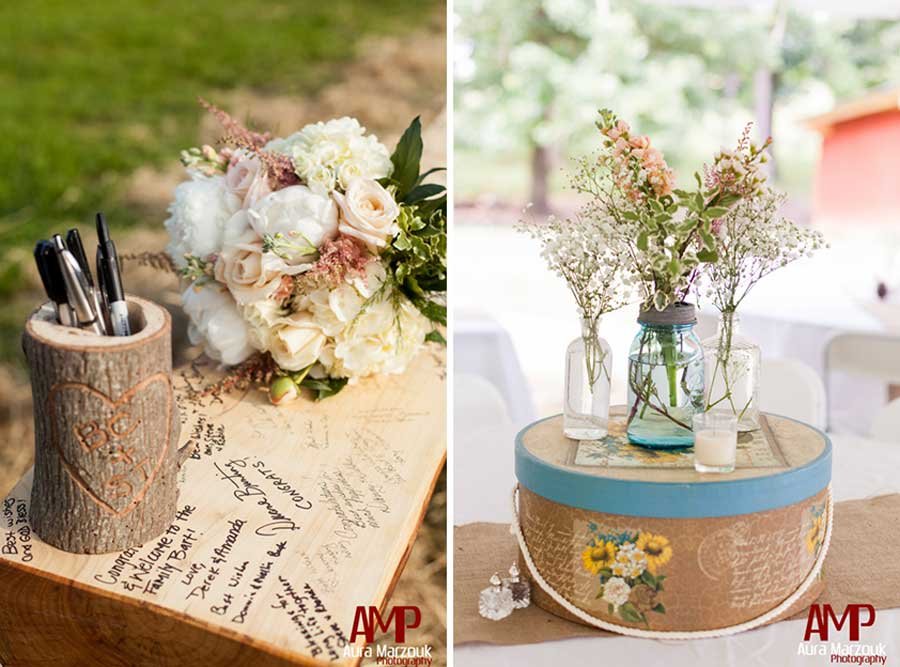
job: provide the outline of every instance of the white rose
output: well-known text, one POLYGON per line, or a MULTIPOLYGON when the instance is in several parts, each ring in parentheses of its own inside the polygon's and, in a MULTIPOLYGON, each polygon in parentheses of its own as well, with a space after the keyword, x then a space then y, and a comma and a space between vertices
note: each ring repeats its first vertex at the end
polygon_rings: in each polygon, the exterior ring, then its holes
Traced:
POLYGON ((400 208, 389 192, 376 181, 360 178, 351 182, 344 195, 335 191, 333 195, 339 206, 341 212, 339 229, 342 233, 359 239, 371 246, 384 247, 397 231, 395 222, 400 213, 400 208))
POLYGON ((181 183, 175 188, 175 197, 168 209, 170 216, 165 222, 165 226, 170 236, 170 242, 166 250, 178 268, 186 266, 185 255, 193 255, 203 258, 220 251, 223 238, 223 229, 226 223, 240 206, 240 200, 229 192, 222 176, 205 177, 199 176, 192 180, 181 183))
POLYGON ((620 577, 611 577, 604 585, 602 599, 606 602, 612 605, 616 609, 628 601, 631 589, 625 580, 620 577))
POLYGON ((255 351, 248 338, 248 328, 233 299, 225 287, 215 283, 208 283, 202 286, 189 286, 182 295, 183 309, 190 319, 188 332, 191 343, 195 345, 202 344, 207 355, 213 359, 227 365, 234 365, 243 361, 255 351))
POLYGON ((226 241, 216 261, 214 275, 217 281, 226 285, 240 306, 260 300, 269 299, 282 285, 282 275, 264 255, 262 242, 252 229, 248 229, 236 239, 226 241))
POLYGON ((326 341, 326 337, 322 329, 308 312, 301 311, 280 319, 271 331, 270 336, 268 350, 278 365, 285 370, 299 371, 315 363, 326 341))
POLYGON ((247 211, 249 225, 260 238, 271 237, 277 245, 273 251, 272 267, 292 275, 308 270, 315 261, 315 252, 323 243, 336 237, 338 228, 337 208, 331 198, 316 194, 306 186, 298 185, 288 187, 270 194, 247 211))
POLYGON ((241 201, 241 205, 245 208, 251 206, 271 192, 266 174, 265 167, 257 155, 238 149, 233 157, 224 177, 226 187, 231 194, 241 201))
POLYGON ((323 164, 317 162, 309 168, 306 172, 305 180, 309 188, 315 193, 321 195, 326 196, 334 190, 336 181, 334 171, 329 167, 323 164))
POLYGON ((241 312, 248 326, 248 334, 251 344, 259 350, 266 350, 270 347, 272 331, 276 324, 285 317, 286 311, 274 300, 266 299, 251 303, 241 308, 241 312))

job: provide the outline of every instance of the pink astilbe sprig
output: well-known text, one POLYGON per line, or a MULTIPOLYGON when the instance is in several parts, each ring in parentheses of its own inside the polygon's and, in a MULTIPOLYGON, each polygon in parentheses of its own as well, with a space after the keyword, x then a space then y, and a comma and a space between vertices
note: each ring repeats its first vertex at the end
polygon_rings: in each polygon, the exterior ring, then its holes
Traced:
POLYGON ((225 131, 222 142, 257 155, 265 168, 269 186, 274 191, 299 183, 300 179, 297 175, 291 158, 286 155, 263 149, 272 136, 268 133, 260 133, 252 131, 235 119, 231 115, 202 98, 198 98, 200 104, 218 119, 225 131))
POLYGON ((333 288, 347 279, 364 274, 366 266, 373 258, 363 247, 347 236, 340 236, 337 238, 326 242, 319 249, 319 257, 315 264, 306 272, 297 277, 295 291, 303 292, 321 287, 333 288))
POLYGON ((744 198, 759 195, 763 190, 766 180, 766 176, 761 167, 767 160, 766 152, 772 144, 772 138, 768 137, 761 146, 750 140, 752 123, 747 123, 735 149, 731 151, 723 148, 716 154, 712 165, 704 165, 704 186, 709 190, 722 194, 729 194, 744 198))
POLYGON ((231 115, 202 98, 198 97, 199 104, 217 118, 225 131, 222 142, 250 150, 255 150, 263 147, 271 138, 271 134, 254 132, 235 119, 231 115))
POLYGON ((279 190, 289 186, 298 184, 300 180, 296 173, 292 160, 286 155, 270 151, 266 151, 261 149, 256 149, 255 151, 265 168, 269 185, 272 190, 279 190))

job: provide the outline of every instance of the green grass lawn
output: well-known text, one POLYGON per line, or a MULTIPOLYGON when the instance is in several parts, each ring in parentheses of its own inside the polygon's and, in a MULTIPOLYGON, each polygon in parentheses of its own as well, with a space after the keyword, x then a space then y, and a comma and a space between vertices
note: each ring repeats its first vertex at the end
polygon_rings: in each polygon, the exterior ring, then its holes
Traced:
POLYGON ((338 0, 326 3, 269 0, 230 2, 208 0, 34 1, 4 3, 0 9, 0 262, 0 298, 17 288, 23 253, 28 252, 37 238, 74 221, 89 223, 94 211, 103 207, 119 225, 136 223, 136 212, 124 208, 117 197, 126 176, 140 165, 176 161, 179 150, 196 142, 199 113, 196 99, 199 94, 214 100, 217 93, 239 87, 277 94, 310 94, 336 74, 365 36, 411 30, 424 14, 443 3, 402 0, 338 0))

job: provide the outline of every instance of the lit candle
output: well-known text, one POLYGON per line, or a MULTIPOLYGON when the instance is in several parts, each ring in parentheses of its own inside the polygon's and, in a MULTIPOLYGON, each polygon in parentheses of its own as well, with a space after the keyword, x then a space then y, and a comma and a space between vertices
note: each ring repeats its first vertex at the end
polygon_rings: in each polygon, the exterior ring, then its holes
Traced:
POLYGON ((737 434, 737 419, 732 413, 708 412, 695 415, 693 419, 694 443, 694 459, 695 469, 701 472, 727 473, 734 470, 736 456, 737 434))

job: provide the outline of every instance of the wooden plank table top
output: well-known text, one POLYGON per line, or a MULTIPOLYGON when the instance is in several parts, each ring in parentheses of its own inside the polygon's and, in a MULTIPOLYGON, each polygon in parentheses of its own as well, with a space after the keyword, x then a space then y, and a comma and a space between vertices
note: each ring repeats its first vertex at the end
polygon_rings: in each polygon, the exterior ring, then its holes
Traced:
POLYGON ((181 441, 197 448, 182 470, 177 519, 161 536, 133 549, 105 555, 81 555, 62 552, 42 542, 28 524, 31 472, 17 484, 0 505, 0 663, 8 666, 53 664, 256 665, 359 664, 346 650, 357 605, 383 607, 401 571, 446 456, 444 355, 429 345, 403 375, 368 379, 318 404, 304 398, 276 409, 259 390, 220 398, 197 398, 195 389, 208 381, 212 369, 197 363, 176 372, 175 383, 182 418, 181 441))

